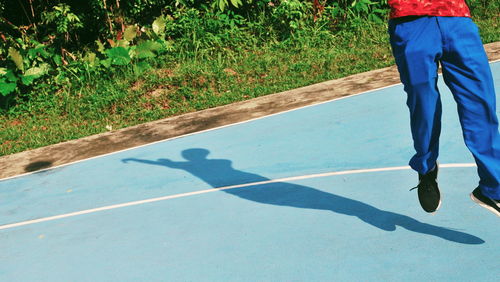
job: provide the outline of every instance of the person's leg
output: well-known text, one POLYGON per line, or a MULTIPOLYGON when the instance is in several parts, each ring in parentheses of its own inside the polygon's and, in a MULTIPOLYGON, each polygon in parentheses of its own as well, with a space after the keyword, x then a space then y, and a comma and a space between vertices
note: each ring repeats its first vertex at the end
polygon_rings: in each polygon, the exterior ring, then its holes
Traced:
POLYGON ((500 200, 500 136, 496 111, 496 101, 493 80, 487 57, 482 44, 477 27, 470 18, 443 18, 438 18, 443 34, 444 42, 442 59, 443 77, 446 83, 451 90, 458 105, 458 111, 463 132, 465 143, 473 155, 477 164, 480 179, 479 186, 482 194, 492 199, 500 200))
POLYGON ((436 180, 438 171, 436 162, 439 154, 439 139, 441 128, 441 103, 440 96, 437 86, 437 75, 438 64, 441 54, 441 45, 442 39, 435 17, 413 17, 391 20, 389 24, 389 32, 394 56, 407 97, 407 103, 410 113, 410 123, 414 146, 416 153, 410 161, 410 166, 419 173, 418 195, 421 206, 427 212, 435 212, 439 207, 441 202, 439 189, 436 180))
POLYGON ((410 123, 414 146, 416 153, 412 158, 409 163, 412 168, 421 174, 426 174, 435 167, 439 152, 439 139, 441 128, 441 105, 440 96, 437 86, 437 75, 438 64, 441 54, 441 37, 435 17, 413 17, 409 18, 394 19, 389 22, 389 30, 391 45, 402 83, 407 94, 407 103, 410 113, 410 123))

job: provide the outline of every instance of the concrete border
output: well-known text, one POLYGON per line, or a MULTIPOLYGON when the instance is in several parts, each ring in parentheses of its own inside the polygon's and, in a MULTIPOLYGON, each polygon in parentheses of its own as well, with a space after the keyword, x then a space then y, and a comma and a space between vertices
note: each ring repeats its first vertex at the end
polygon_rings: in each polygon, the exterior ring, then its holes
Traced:
MULTIPOLYGON (((61 165, 146 144, 191 133, 223 126, 327 101, 342 97, 353 95, 399 83, 399 76, 395 66, 358 74, 339 79, 324 82, 300 88, 269 95, 228 105, 186 114, 146 123, 118 130, 95 135, 6 156, 0 157, 0 179, 61 165)), ((500 41, 484 45, 491 61, 500 60, 500 41)))

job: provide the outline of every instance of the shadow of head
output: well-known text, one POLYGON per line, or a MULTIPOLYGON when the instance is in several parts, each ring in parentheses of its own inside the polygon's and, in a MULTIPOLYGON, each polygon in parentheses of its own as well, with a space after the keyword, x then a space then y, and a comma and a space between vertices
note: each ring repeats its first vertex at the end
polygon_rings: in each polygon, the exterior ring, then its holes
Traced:
POLYGON ((194 149, 189 149, 182 151, 182 157, 187 160, 191 161, 195 161, 204 160, 206 159, 210 152, 206 149, 198 148, 192 148, 194 149))
POLYGON ((47 168, 51 167, 53 163, 52 161, 36 161, 38 162, 33 162, 24 167, 25 172, 32 172, 47 168))

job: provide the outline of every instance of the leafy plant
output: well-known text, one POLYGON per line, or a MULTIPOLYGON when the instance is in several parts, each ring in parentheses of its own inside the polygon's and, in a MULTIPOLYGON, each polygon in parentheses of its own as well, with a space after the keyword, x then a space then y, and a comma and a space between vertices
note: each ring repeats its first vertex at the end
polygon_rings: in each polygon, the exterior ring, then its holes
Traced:
POLYGON ((36 80, 48 74, 52 67, 46 62, 49 59, 54 55, 46 50, 46 46, 36 41, 32 41, 34 47, 30 48, 25 47, 21 49, 17 49, 11 46, 8 50, 8 55, 12 63, 6 66, 15 66, 11 68, 0 68, 0 94, 6 96, 20 90, 24 86, 29 86, 36 80))
POLYGON ((279 5, 275 6, 275 10, 273 8, 271 17, 277 28, 280 33, 286 36, 293 33, 293 32, 306 25, 307 21, 312 19, 312 6, 310 2, 306 2, 297 0, 287 0, 285 1, 281 1, 279 5))
POLYGON ((386 14, 385 10, 380 8, 381 5, 386 4, 386 0, 377 2, 370 0, 354 0, 351 5, 351 7, 348 11, 349 17, 352 19, 357 19, 362 18, 365 14, 368 19, 374 22, 381 23, 382 21, 381 17, 386 14))
POLYGON ((235 7, 237 8, 241 6, 244 3, 240 0, 217 0, 213 1, 214 5, 216 6, 222 11, 226 10, 226 9, 229 5, 230 4, 235 7))
POLYGON ((46 24, 48 27, 52 27, 56 37, 64 37, 65 41, 70 41, 70 34, 77 34, 77 30, 83 28, 83 24, 80 19, 77 15, 71 12, 71 8, 69 5, 61 3, 53 7, 51 11, 46 12, 42 13, 42 23, 46 24))

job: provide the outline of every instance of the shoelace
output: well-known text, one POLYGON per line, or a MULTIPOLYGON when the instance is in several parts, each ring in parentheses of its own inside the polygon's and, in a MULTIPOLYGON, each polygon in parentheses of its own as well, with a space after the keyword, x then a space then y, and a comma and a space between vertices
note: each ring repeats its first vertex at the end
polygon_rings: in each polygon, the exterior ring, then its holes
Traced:
POLYGON ((425 187, 425 190, 430 191, 432 191, 431 185, 428 183, 433 180, 428 179, 428 177, 424 176, 420 179, 420 183, 416 186, 410 189, 409 191, 411 191, 420 187, 425 187))

